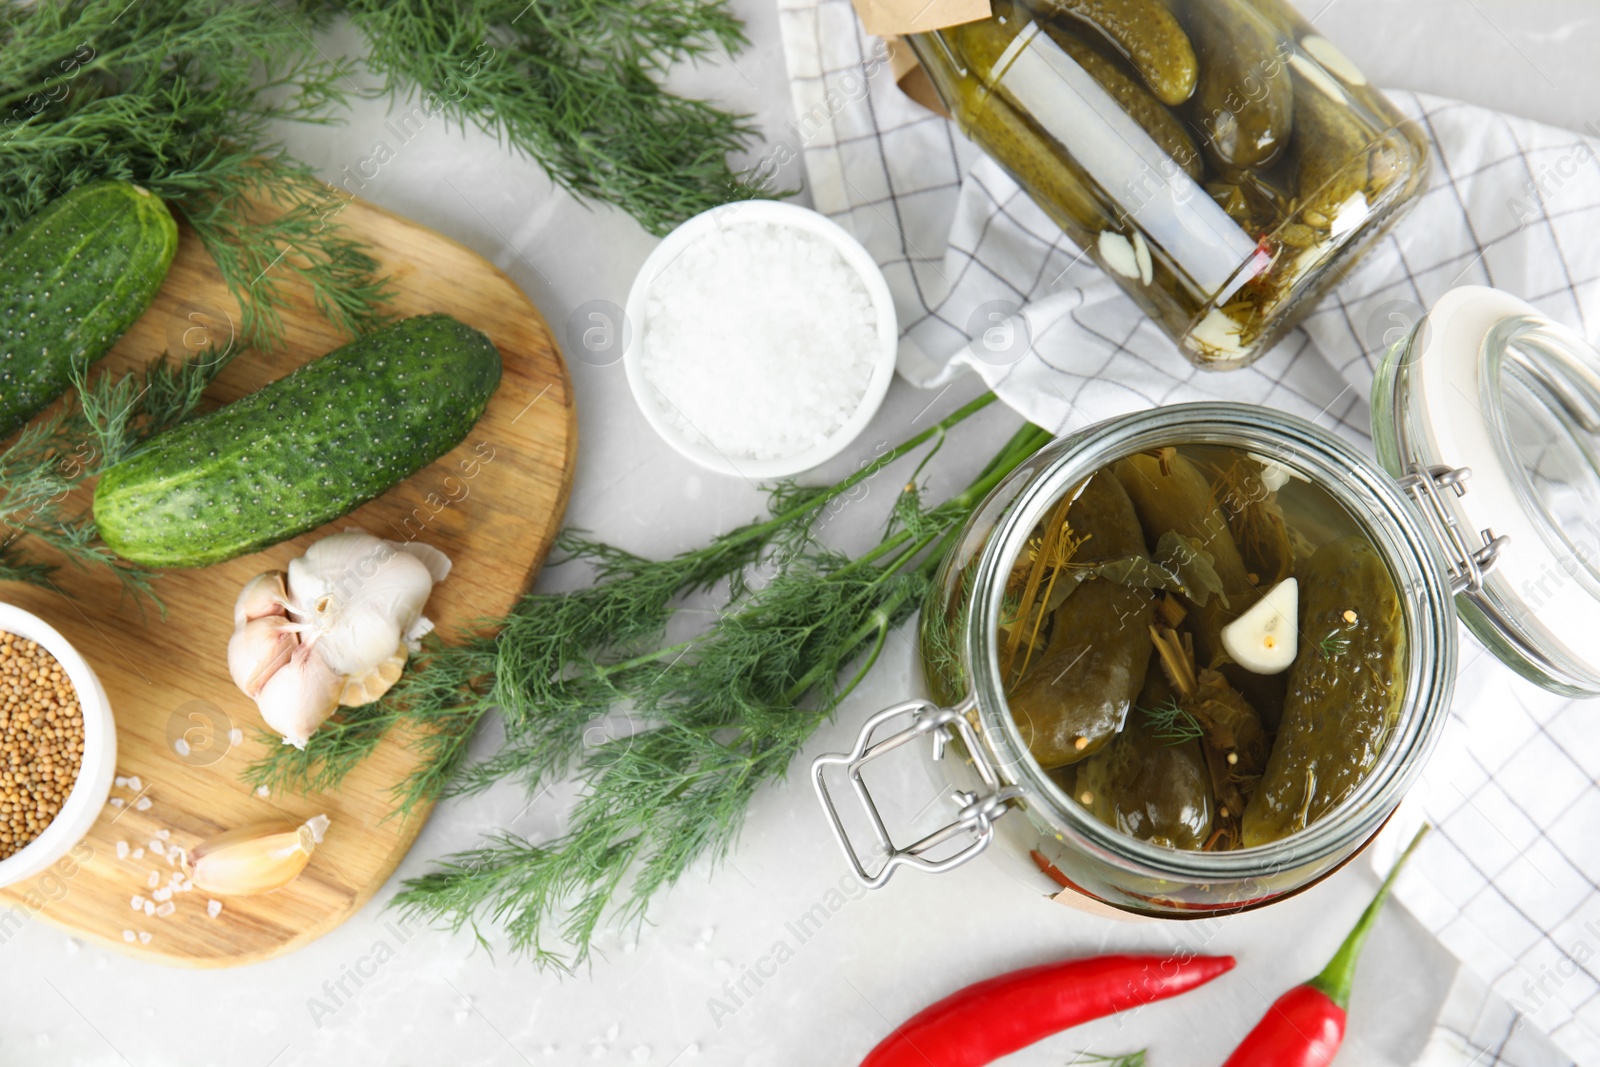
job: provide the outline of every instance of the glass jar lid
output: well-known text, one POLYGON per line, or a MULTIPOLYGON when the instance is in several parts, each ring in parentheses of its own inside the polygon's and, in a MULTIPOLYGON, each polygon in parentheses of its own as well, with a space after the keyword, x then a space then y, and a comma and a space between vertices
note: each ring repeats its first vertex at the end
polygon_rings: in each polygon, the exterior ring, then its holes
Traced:
POLYGON ((1379 458, 1422 509, 1440 540, 1454 580, 1459 616, 1477 638, 1506 663, 1543 687, 1574 695, 1600 695, 1600 351, 1518 298, 1492 288, 1459 287, 1443 296, 1407 339, 1395 345, 1385 357, 1374 391, 1374 432, 1379 458))

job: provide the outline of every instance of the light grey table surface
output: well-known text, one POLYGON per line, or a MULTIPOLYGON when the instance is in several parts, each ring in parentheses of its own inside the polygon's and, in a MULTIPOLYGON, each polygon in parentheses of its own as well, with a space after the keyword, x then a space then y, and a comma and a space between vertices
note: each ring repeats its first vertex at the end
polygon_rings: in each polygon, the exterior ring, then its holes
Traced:
MULTIPOLYGON (((470 936, 396 928, 382 906, 403 877, 498 826, 536 837, 557 829, 570 790, 546 797, 521 815, 527 801, 512 788, 441 805, 394 878, 356 918, 289 958, 223 973, 168 970, 82 945, 38 921, 0 945, 0 1064, 190 1065, 631 1063, 814 1066, 854 1063, 892 1024, 959 985, 1000 971, 1072 954, 1197 943, 1195 928, 1093 920, 1048 901, 987 858, 941 878, 903 874, 886 890, 847 901, 803 944, 785 926, 824 900, 845 870, 802 773, 755 801, 738 850, 720 870, 703 867, 655 905, 643 930, 606 933, 593 968, 560 980, 520 960, 475 949, 470 936), (724 983, 769 955, 781 939, 795 951, 732 1015, 711 1011, 724 983)), ((1587 0, 1336 0, 1307 10, 1377 83, 1462 98, 1575 128, 1600 120, 1600 7, 1587 0)), ((488 138, 434 126, 398 149, 364 195, 466 243, 511 273, 559 332, 575 307, 596 298, 622 303, 634 272, 655 243, 625 216, 554 193, 533 163, 507 155, 488 138)), ((1370 868, 1358 863, 1301 898, 1216 924, 1206 949, 1238 954, 1239 971, 1205 990, 1119 1023, 1103 1022, 1048 1041, 1006 1062, 1059 1066, 1077 1050, 1119 1052, 1149 1045, 1152 1065, 1218 1063, 1275 994, 1319 969, 1376 884, 1370 868)), ((755 487, 695 469, 654 439, 629 397, 621 367, 571 362, 583 440, 568 521, 645 555, 676 553, 758 513, 762 501, 755 487)), ((1456 966, 1399 908, 1387 913, 1364 963, 1343 1064, 1410 1064, 1456 966)), ((792 117, 780 40, 771 0, 735 0, 753 43, 738 59, 678 75, 676 83, 753 112, 774 137, 792 117)), ((290 146, 332 178, 388 137, 383 102, 364 103, 343 129, 285 130, 290 146)), ((845 748, 864 715, 911 692, 910 647, 900 641, 807 753, 845 748)), ((944 451, 933 480, 945 488, 970 475, 1015 422, 992 408, 944 451)), ((868 433, 823 475, 848 470, 878 442, 898 440, 933 398, 898 382, 868 433)), ((888 492, 875 490, 836 526, 844 544, 864 545, 888 492)), ((938 398, 937 413, 976 391, 970 384, 938 398)), ((933 792, 932 781, 907 778, 907 788, 933 792)), ((552 570, 545 588, 574 580, 552 570)))

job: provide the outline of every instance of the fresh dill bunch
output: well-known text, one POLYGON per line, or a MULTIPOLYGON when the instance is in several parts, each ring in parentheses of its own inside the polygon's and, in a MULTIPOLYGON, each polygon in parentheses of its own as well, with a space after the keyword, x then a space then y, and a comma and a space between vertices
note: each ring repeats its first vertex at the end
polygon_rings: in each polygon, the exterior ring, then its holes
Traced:
POLYGON ((827 505, 992 401, 989 394, 820 493, 780 487, 770 502, 775 514, 666 561, 653 561, 568 533, 563 550, 596 569, 596 584, 573 592, 528 595, 497 628, 457 644, 439 646, 377 705, 314 735, 304 754, 285 754, 279 745, 251 769, 251 782, 330 787, 370 749, 374 730, 413 725, 428 748, 422 767, 395 792, 398 812, 447 792, 471 792, 507 780, 520 781, 532 796, 575 771, 585 786, 562 836, 539 843, 502 832, 406 884, 393 903, 409 915, 456 929, 501 926, 515 949, 549 966, 570 967, 583 961, 603 920, 641 920, 650 900, 703 857, 721 858, 732 845, 754 792, 782 776, 813 731, 870 670, 892 630, 916 608, 949 539, 989 488, 1049 438, 1047 432, 1027 426, 967 491, 922 512, 913 530, 896 523, 877 546, 853 559, 828 549, 809 534, 827 505), (729 591, 710 628, 683 642, 662 646, 663 631, 684 594, 716 589, 729 591), (473 728, 498 709, 506 734, 499 750, 477 764, 466 761, 473 728), (760 585, 734 576, 770 564, 771 573, 760 585), (612 732, 596 726, 620 718, 626 727, 612 732))
POLYGON ((306 166, 288 156, 270 133, 277 120, 324 122, 345 102, 348 74, 315 51, 309 19, 264 0, 77 0, 37 4, 0 0, 0 233, 8 232, 51 200, 75 187, 103 177, 132 181, 162 197, 183 215, 211 254, 242 312, 241 337, 255 347, 271 347, 281 338, 285 283, 294 277, 308 284, 318 309, 346 333, 362 333, 383 321, 386 289, 373 258, 341 231, 334 216, 340 203, 306 166), (261 210, 267 200, 282 214, 261 210))
POLYGON ((652 234, 660 235, 690 216, 728 201, 773 195, 766 176, 732 170, 727 158, 747 148, 757 133, 747 116, 665 91, 657 79, 671 64, 738 50, 747 42, 727 0, 482 0, 470 4, 451 0, 331 0, 322 7, 346 13, 369 43, 366 66, 383 77, 395 100, 414 98, 456 124, 477 126, 538 163, 553 182, 577 196, 622 207, 652 234))
POLYGON ((1170 699, 1164 703, 1151 708, 1139 708, 1157 739, 1170 746, 1175 746, 1202 739, 1206 733, 1197 718, 1174 699, 1170 699))
POLYGON ((28 424, 0 454, 0 526, 5 532, 0 547, 0 578, 53 587, 54 565, 34 559, 25 551, 29 540, 51 547, 75 567, 104 567, 116 574, 128 592, 159 602, 150 584, 157 574, 117 557, 99 541, 90 510, 73 499, 75 491, 151 437, 197 413, 204 390, 229 363, 238 349, 231 345, 220 349, 208 349, 182 362, 158 359, 137 373, 78 376, 66 402, 44 418, 28 424))

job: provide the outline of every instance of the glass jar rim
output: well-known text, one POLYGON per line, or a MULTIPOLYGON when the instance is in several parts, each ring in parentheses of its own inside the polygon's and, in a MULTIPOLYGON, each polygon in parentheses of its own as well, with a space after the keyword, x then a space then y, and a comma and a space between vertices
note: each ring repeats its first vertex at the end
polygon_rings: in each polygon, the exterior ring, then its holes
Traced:
POLYGON ((1377 832, 1419 773, 1443 727, 1454 682, 1456 654, 1455 615, 1447 569, 1437 545, 1404 493, 1380 466, 1331 433, 1297 417, 1248 403, 1213 402, 1167 406, 1117 417, 1056 442, 1059 454, 1036 471, 1003 515, 978 560, 964 637, 978 724, 1002 774, 1024 786, 1054 830, 1080 849, 1136 867, 1142 876, 1187 881, 1261 879, 1284 869, 1338 856, 1377 832), (1222 852, 1186 851, 1149 844, 1105 825, 1061 790, 1030 755, 1004 697, 996 640, 1006 579, 1029 534, 1063 493, 1112 460, 1150 448, 1183 443, 1233 445, 1264 454, 1317 481, 1360 522, 1390 569, 1400 591, 1408 637, 1405 694, 1399 719, 1372 770, 1332 812, 1303 830, 1268 845, 1222 852))

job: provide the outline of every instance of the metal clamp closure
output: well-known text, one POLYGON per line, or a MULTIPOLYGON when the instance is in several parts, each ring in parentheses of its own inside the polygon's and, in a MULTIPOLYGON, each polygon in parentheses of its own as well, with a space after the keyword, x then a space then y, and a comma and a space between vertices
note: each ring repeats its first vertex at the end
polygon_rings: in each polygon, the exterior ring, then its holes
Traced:
POLYGON ((993 841, 993 825, 1024 792, 1020 787, 1000 785, 975 729, 960 709, 946 709, 924 699, 897 705, 875 714, 866 722, 851 753, 822 755, 813 762, 813 782, 835 836, 858 878, 869 888, 881 888, 900 865, 935 873, 953 869, 978 855, 993 841), (961 806, 954 821, 902 849, 896 846, 861 775, 861 768, 876 758, 925 736, 933 737, 933 760, 942 759, 953 728, 959 735, 983 784, 980 792, 957 792, 954 799, 961 806), (868 870, 867 864, 850 839, 823 776, 832 766, 843 766, 853 791, 870 824, 876 840, 872 855, 884 857, 883 866, 874 873, 868 870), (872 739, 880 726, 902 716, 910 716, 911 724, 877 742, 872 739), (971 839, 953 854, 930 860, 926 854, 939 846, 965 836, 971 839))
POLYGON ((1481 589, 1485 575, 1492 571, 1510 538, 1506 535, 1496 536, 1490 528, 1479 531, 1481 546, 1474 549, 1443 496, 1443 490, 1449 490, 1459 497, 1467 494, 1471 468, 1454 468, 1442 465, 1430 466, 1412 463, 1408 474, 1398 480, 1399 487, 1417 503, 1435 538, 1444 549, 1453 594, 1474 593, 1481 589))

